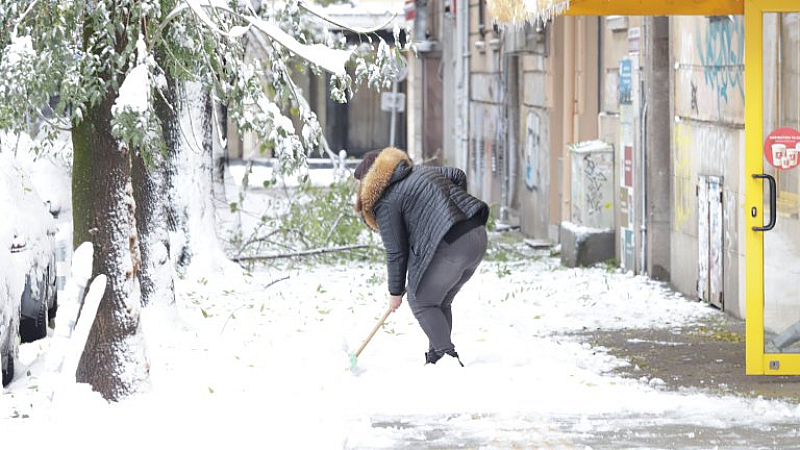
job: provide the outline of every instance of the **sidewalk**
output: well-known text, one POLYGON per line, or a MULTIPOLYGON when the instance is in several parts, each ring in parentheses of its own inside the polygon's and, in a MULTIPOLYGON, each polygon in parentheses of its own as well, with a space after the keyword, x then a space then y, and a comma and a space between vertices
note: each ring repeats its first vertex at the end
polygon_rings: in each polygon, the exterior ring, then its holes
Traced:
POLYGON ((720 311, 712 315, 705 323, 692 326, 678 326, 666 329, 627 329, 619 331, 588 331, 581 334, 591 345, 605 347, 612 354, 629 361, 631 365, 617 370, 620 375, 637 379, 642 377, 662 379, 669 390, 679 390, 685 388, 694 388, 713 394, 730 394, 748 397, 760 397, 800 403, 800 376, 749 376, 745 374, 745 322, 720 311))

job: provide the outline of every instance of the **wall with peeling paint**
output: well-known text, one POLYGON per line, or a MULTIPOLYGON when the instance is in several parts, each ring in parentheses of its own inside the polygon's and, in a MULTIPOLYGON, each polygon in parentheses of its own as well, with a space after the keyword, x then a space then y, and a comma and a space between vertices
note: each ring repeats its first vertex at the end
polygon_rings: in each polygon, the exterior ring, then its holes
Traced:
POLYGON ((468 174, 472 191, 492 206, 493 213, 497 214, 500 201, 500 172, 501 156, 505 148, 505 138, 503 125, 505 88, 502 77, 503 60, 501 35, 491 27, 492 20, 484 8, 471 7, 470 48, 470 98, 469 115, 470 130, 468 156, 468 174))
MULTIPOLYGON (((725 310, 741 318, 745 315, 744 196, 744 22, 740 16, 647 18, 634 17, 580 18, 556 18, 536 43, 511 55, 503 46, 503 33, 492 30, 490 17, 477 18, 481 3, 471 2, 469 164, 470 183, 479 195, 496 205, 500 199, 502 155, 515 155, 516 179, 510 202, 526 236, 551 239, 561 220, 569 220, 570 173, 566 151, 566 143, 598 138, 619 147, 622 131, 619 102, 620 58, 638 52, 637 70, 644 83, 642 94, 650 109, 646 110, 646 129, 640 129, 642 110, 636 110, 633 125, 634 158, 643 156, 637 149, 645 141, 647 166, 634 159, 634 184, 645 176, 647 197, 644 209, 634 195, 634 212, 636 272, 642 267, 640 259, 645 254, 647 274, 668 281, 687 297, 698 298, 698 279, 719 275, 725 310), (647 213, 647 235, 639 235, 642 208, 647 213), (701 183, 705 191, 703 208, 699 202, 701 183), (504 67, 514 67, 514 75, 503 74, 504 67), (701 226, 710 239, 698 239, 701 226), (639 252, 642 241, 647 243, 647 254, 639 252), (708 263, 701 267, 700 258, 708 253, 708 263), (593 48, 601 54, 582 54, 593 48), (596 61, 594 78, 589 68, 596 61), (503 58, 515 58, 511 66, 503 58), (701 221, 700 209, 708 213, 701 221), (711 241, 722 243, 711 249, 711 241)), ((777 80, 765 87, 765 95, 775 95, 778 86, 783 87, 783 103, 765 107, 765 127, 782 117, 792 124, 800 123, 797 68, 800 54, 778 55, 776 48, 765 49, 765 57, 781 58, 784 69, 766 68, 764 78, 777 80)), ((800 199, 800 170, 780 175, 778 212, 784 219, 782 227, 796 226, 800 199)), ((620 186, 621 160, 618 147, 614 185, 620 186)), ((720 285, 709 282, 707 292, 718 293, 720 285)), ((786 20, 800 21, 800 15, 786 20)))
POLYGON ((468 174, 472 191, 493 206, 493 212, 499 216, 506 179, 505 167, 509 166, 509 188, 506 194, 510 224, 519 224, 522 232, 532 237, 557 241, 559 223, 569 219, 569 164, 567 143, 597 139, 598 87, 598 18, 557 18, 543 29, 521 27, 516 30, 498 30, 491 27, 492 19, 477 5, 471 4, 470 53, 469 147, 468 174), (564 67, 574 67, 568 76, 564 67), (564 52, 568 46, 573 52, 564 52))
POLYGON ((698 237, 698 197, 700 176, 713 176, 722 178, 723 273, 723 289, 726 310, 740 317, 744 317, 744 301, 739 298, 740 286, 739 274, 744 265, 744 251, 743 238, 739 233, 744 195, 742 180, 744 155, 744 39, 743 18, 736 16, 714 17, 675 17, 671 19, 672 58, 674 62, 673 86, 674 119, 672 125, 672 265, 672 284, 685 295, 697 297, 701 266, 698 262, 700 241, 698 237))
POLYGON ((639 199, 641 182, 640 177, 641 121, 640 112, 641 102, 639 81, 642 75, 641 68, 646 57, 641 55, 644 45, 642 36, 643 19, 638 17, 612 16, 601 18, 601 40, 602 44, 600 104, 601 110, 599 116, 599 138, 613 145, 615 149, 614 164, 616 252, 615 256, 620 266, 626 270, 635 271, 639 264, 641 234, 637 231, 641 216, 639 199), (627 76, 620 76, 620 65, 623 60, 629 61, 630 67, 627 76), (628 94, 624 95, 626 104, 621 105, 620 89, 621 77, 626 85, 628 94), (626 148, 629 176, 627 181, 621 177, 625 170, 626 148))
POLYGON ((520 120, 518 132, 520 149, 517 195, 519 202, 520 225, 523 233, 536 238, 549 238, 550 210, 549 206, 550 194, 550 118, 548 106, 548 93, 547 50, 543 41, 537 47, 534 54, 521 56, 520 70, 522 79, 520 101, 520 120))

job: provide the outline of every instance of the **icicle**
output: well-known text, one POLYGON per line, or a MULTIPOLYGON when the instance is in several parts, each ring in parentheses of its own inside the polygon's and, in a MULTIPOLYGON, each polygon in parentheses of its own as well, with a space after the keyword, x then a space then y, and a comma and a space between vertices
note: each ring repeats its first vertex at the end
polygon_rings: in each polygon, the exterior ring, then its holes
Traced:
POLYGON ((569 0, 488 0, 488 10, 493 17, 495 22, 502 25, 518 25, 526 21, 533 22, 541 20, 547 21, 558 15, 563 14, 569 7, 569 0))

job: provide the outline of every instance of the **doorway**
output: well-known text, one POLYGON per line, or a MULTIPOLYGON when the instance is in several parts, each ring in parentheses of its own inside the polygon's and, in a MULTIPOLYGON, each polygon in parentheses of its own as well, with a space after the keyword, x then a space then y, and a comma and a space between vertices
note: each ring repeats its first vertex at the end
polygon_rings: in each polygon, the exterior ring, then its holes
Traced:
POLYGON ((800 374, 800 291, 796 284, 800 276, 800 169, 797 164, 800 146, 800 35, 800 1, 755 0, 747 3, 745 11, 747 64, 746 69, 746 142, 747 304, 747 374, 800 374))

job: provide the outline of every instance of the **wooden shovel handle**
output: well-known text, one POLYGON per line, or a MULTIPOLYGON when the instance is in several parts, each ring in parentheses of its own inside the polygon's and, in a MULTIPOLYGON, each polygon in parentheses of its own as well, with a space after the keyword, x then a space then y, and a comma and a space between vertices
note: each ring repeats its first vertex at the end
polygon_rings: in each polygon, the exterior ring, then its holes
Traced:
POLYGON ((378 330, 384 323, 385 321, 392 312, 392 311, 389 307, 372 330, 360 347, 355 353, 356 358, 360 355, 364 349, 378 330))

